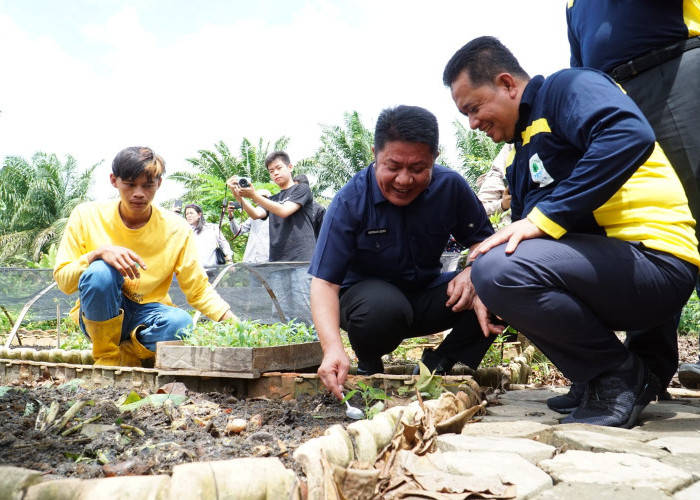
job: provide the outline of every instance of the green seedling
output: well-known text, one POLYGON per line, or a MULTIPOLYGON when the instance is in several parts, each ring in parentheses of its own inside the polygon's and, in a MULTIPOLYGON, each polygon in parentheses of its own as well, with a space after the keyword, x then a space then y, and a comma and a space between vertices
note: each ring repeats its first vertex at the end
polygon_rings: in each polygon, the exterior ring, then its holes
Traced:
POLYGON ((370 386, 360 380, 357 384, 359 389, 350 390, 340 403, 344 404, 356 394, 360 394, 363 400, 364 406, 363 412, 366 419, 370 419, 377 413, 382 410, 378 407, 373 407, 374 403, 385 401, 391 399, 384 390, 370 386))
POLYGON ((404 386, 399 389, 399 394, 404 395, 415 390, 424 398, 429 399, 436 399, 447 390, 444 386, 443 381, 443 377, 436 375, 434 371, 432 373, 422 361, 418 361, 419 371, 419 378, 414 387, 410 387, 404 386))
POLYGON ((198 324, 181 331, 179 336, 185 345, 195 346, 224 347, 264 347, 313 342, 318 340, 314 327, 293 320, 287 323, 277 323, 270 325, 262 324, 256 321, 220 322, 210 322, 198 324))

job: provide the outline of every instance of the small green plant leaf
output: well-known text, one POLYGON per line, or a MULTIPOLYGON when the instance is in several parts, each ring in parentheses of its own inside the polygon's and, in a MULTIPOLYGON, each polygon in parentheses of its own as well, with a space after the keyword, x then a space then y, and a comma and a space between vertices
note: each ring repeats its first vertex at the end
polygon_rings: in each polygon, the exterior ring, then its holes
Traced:
POLYGON ((119 412, 133 411, 147 404, 151 404, 156 407, 162 406, 165 401, 169 399, 173 400, 176 406, 180 405, 188 399, 187 396, 171 394, 152 394, 136 401, 118 406, 119 412))
POLYGON ((343 404, 350 400, 358 391, 356 390, 350 390, 340 402, 340 404, 343 404))

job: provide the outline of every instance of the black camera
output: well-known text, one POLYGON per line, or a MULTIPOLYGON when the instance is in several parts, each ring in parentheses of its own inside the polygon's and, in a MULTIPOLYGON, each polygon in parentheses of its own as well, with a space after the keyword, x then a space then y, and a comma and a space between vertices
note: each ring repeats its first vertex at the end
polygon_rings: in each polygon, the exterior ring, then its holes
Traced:
POLYGON ((231 209, 237 210, 242 208, 241 204, 235 201, 232 200, 228 202, 228 208, 233 208, 231 209))
POLYGON ((239 187, 243 188, 247 188, 251 186, 251 180, 247 178, 243 177, 238 179, 238 183, 239 187))

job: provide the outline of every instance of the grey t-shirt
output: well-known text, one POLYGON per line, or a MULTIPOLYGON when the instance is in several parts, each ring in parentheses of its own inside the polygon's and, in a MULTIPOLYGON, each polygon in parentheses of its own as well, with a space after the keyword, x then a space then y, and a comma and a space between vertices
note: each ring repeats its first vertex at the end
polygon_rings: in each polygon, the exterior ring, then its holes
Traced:
POLYGON ((313 198, 310 188, 307 184, 299 183, 272 196, 271 200, 281 203, 289 201, 299 204, 301 208, 285 219, 268 211, 270 243, 270 261, 309 261, 315 245, 315 238, 312 220, 313 198))

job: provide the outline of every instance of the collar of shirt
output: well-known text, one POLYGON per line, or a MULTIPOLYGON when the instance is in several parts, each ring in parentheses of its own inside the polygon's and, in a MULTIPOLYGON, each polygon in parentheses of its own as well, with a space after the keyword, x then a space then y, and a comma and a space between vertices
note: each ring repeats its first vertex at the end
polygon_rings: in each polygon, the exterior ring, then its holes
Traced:
POLYGON ((530 114, 531 108, 539 90, 545 81, 545 78, 541 75, 537 75, 530 80, 524 89, 519 108, 519 116, 516 124, 513 142, 521 142, 522 134, 529 124, 530 114))

